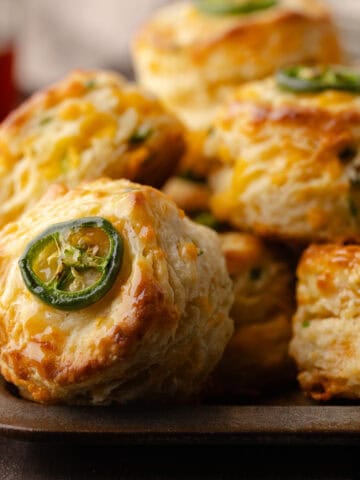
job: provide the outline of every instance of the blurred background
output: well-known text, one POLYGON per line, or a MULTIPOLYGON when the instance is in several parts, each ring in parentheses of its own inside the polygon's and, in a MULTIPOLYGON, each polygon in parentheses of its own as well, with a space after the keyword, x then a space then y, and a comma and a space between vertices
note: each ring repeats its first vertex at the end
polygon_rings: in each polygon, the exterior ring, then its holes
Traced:
MULTIPOLYGON (((168 0, 60 0, 0 0, 0 118, 4 116, 19 99, 65 75, 72 68, 107 68, 116 70, 131 76, 131 64, 129 54, 130 40, 136 29, 152 10, 170 1, 168 0)), ((327 0, 335 13, 339 27, 343 33, 345 45, 352 56, 360 55, 357 42, 351 40, 359 30, 360 14, 360 0, 327 0)))

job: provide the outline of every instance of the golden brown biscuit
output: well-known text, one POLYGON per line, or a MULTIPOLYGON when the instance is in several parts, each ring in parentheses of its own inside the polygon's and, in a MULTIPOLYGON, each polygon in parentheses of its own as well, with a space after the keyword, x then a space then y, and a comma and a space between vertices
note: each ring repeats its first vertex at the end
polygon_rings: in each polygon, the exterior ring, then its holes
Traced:
POLYGON ((256 395, 289 382, 295 377, 295 370, 288 354, 288 348, 291 335, 291 318, 294 311, 294 280, 290 265, 255 236, 241 233, 227 233, 221 235, 222 247, 226 258, 228 270, 234 283, 234 303, 230 314, 235 323, 235 332, 214 375, 213 382, 213 394, 224 396, 256 395))
MULTIPOLYGON (((0 280, 3 287, 0 293, 0 365, 3 376, 18 387, 24 397, 43 403, 59 402, 66 403, 99 404, 113 402, 183 401, 196 395, 220 358, 233 331, 233 323, 228 314, 232 300, 232 288, 216 234, 208 229, 193 223, 164 195, 157 190, 125 181, 98 180, 81 186, 67 193, 59 189, 26 213, 19 221, 7 225, 2 231, 0 242, 0 280), (124 251, 122 267, 111 290, 93 305, 74 311, 64 311, 46 304, 31 293, 25 285, 18 262, 29 242, 51 225, 90 216, 101 217, 109 221, 123 239, 124 251)), ((41 271, 46 273, 53 258, 48 255, 46 264, 41 271)), ((65 263, 67 250, 60 258, 65 263)))
POLYGON ((184 150, 183 129, 177 120, 165 111, 156 100, 116 74, 107 72, 94 71, 90 72, 75 72, 62 81, 32 98, 12 114, 0 127, 0 226, 15 219, 41 197, 51 183, 60 182, 72 188, 82 181, 87 181, 106 176, 116 179, 122 177, 159 187, 174 170, 184 150))
POLYGON ((211 155, 217 155, 223 162, 224 170, 214 174, 212 183, 217 191, 211 202, 213 213, 222 220, 230 222, 236 228, 251 231, 262 236, 302 242, 325 241, 360 240, 360 204, 359 191, 360 98, 358 94, 329 90, 318 93, 291 93, 280 88, 274 78, 239 87, 224 107, 216 122, 206 147, 211 155))
POLYGON ((138 78, 144 86, 155 93, 192 128, 202 128, 210 124, 218 103, 227 93, 228 89, 241 83, 266 77, 284 65, 302 62, 315 62, 332 63, 341 61, 340 48, 335 30, 325 3, 319 0, 279 0, 276 6, 245 15, 217 15, 205 13, 196 7, 195 2, 186 1, 176 2, 159 10, 143 27, 138 33, 133 44, 133 55, 138 78))
POLYGON ((306 251, 298 268, 298 280, 297 295, 298 307, 293 324, 294 334, 290 352, 299 367, 299 382, 304 391, 316 400, 327 400, 336 397, 360 399, 360 363, 358 358, 360 333, 359 329, 360 307, 359 293, 360 277, 360 246, 322 245, 324 246, 312 246, 306 251))

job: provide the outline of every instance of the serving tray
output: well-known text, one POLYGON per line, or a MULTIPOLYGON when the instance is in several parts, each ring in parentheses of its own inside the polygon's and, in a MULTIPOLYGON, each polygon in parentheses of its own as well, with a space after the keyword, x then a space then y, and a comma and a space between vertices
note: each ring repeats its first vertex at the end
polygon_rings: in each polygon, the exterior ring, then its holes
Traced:
POLYGON ((245 403, 241 405, 202 405, 165 408, 139 407, 135 408, 113 407, 83 407, 43 406, 18 398, 8 387, 4 381, 0 379, 0 435, 23 440, 52 442, 111 443, 128 445, 185 444, 329 444, 358 444, 360 437, 360 407, 348 404, 325 406, 313 403, 296 390, 283 393, 279 397, 263 399, 257 404, 245 403))

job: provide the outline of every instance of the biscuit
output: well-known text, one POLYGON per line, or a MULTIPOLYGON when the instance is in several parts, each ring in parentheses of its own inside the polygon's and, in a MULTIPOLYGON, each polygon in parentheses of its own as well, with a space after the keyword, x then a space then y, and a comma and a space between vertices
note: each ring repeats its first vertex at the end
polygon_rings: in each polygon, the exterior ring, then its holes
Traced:
POLYGON ((360 399, 360 363, 358 359, 360 332, 359 328, 360 308, 359 290, 360 278, 360 247, 353 245, 345 246, 329 244, 312 246, 305 252, 298 268, 298 279, 297 296, 298 306, 293 325, 294 332, 290 352, 297 364, 299 371, 299 381, 303 390, 314 399, 325 401, 338 397, 353 399, 360 399))
POLYGON ((90 181, 105 176, 115 179, 126 178, 159 187, 171 175, 184 151, 183 129, 179 122, 160 105, 154 98, 114 73, 98 71, 86 72, 79 71, 71 74, 61 82, 36 95, 12 113, 0 127, 0 226, 15 219, 39 199, 51 184, 59 182, 73 189, 80 181, 90 181))
POLYGON ((191 399, 199 393, 209 374, 220 359, 233 331, 233 322, 229 316, 232 299, 232 287, 216 233, 191 221, 162 193, 150 187, 143 186, 124 180, 100 180, 90 183, 85 183, 73 190, 58 189, 15 222, 7 225, 2 231, 0 242, 0 280, 3 287, 0 293, 0 369, 5 379, 17 386, 22 396, 43 403, 94 404, 141 402, 177 402, 191 399), (110 291, 96 303, 74 311, 64 311, 42 301, 26 287, 18 263, 27 246, 37 236, 51 225, 91 216, 106 218, 121 236, 124 247, 122 267, 110 291))
POLYGON ((273 77, 265 80, 250 83, 237 89, 219 114, 206 146, 208 153, 221 159, 224 168, 214 173, 211 180, 215 193, 211 200, 211 207, 215 216, 224 221, 230 222, 235 228, 253 232, 261 236, 305 244, 313 242, 330 241, 360 240, 360 182, 358 149, 360 141, 360 97, 356 94, 331 90, 315 93, 294 93, 281 89, 273 77))
POLYGON ((194 129, 206 127, 210 124, 218 104, 233 87, 241 83, 266 77, 282 66, 302 62, 337 63, 341 61, 341 53, 336 32, 327 8, 321 0, 280 0, 276 6, 246 15, 217 15, 207 14, 196 7, 195 2, 186 1, 176 2, 162 8, 151 17, 140 30, 133 41, 133 57, 138 78, 141 84, 156 94, 189 126, 194 129))

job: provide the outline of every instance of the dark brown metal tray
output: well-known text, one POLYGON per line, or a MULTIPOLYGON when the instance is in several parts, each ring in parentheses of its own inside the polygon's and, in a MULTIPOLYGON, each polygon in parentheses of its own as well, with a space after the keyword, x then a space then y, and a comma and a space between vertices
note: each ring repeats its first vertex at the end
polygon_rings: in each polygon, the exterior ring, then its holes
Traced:
POLYGON ((360 407, 355 405, 339 405, 325 406, 312 403, 295 390, 274 398, 263 399, 256 404, 230 405, 206 405, 166 408, 83 407, 43 406, 20 399, 10 391, 4 381, 0 379, 0 435, 28 441, 99 443, 116 443, 125 445, 156 444, 331 444, 357 444, 360 439, 360 407))

